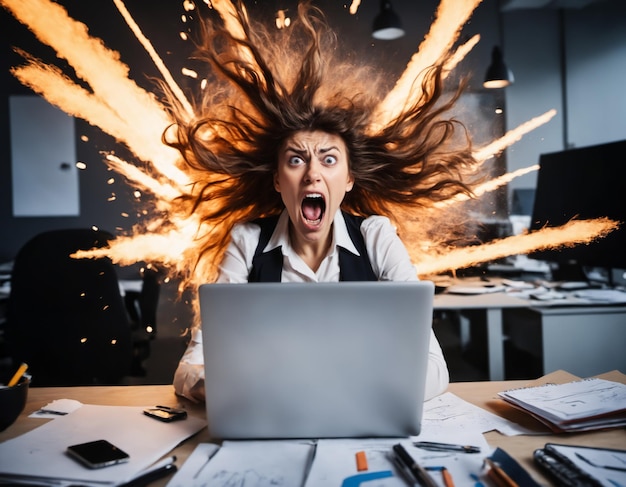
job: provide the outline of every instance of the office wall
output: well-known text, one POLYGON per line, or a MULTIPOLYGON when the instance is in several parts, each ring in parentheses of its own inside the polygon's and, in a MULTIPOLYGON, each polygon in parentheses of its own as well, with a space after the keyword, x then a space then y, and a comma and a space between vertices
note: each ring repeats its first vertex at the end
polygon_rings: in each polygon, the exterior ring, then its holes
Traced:
MULTIPOLYGON (((580 9, 534 9, 509 11, 502 14, 506 62, 515 72, 515 84, 505 90, 506 102, 506 126, 510 129, 553 108, 559 112, 550 122, 529 134, 506 151, 509 171, 536 164, 540 154, 544 153, 626 139, 626 93, 623 86, 626 75, 626 3, 619 0, 606 0, 580 9)), ((512 181, 510 188, 533 188, 536 183, 536 172, 512 181)))

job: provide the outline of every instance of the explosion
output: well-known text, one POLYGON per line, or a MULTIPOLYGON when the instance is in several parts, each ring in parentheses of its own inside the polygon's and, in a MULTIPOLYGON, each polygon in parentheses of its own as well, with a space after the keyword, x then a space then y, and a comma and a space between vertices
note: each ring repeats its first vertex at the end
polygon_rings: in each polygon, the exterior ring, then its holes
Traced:
MULTIPOLYGON (((80 86, 55 66, 47 64, 22 51, 26 64, 12 68, 12 73, 22 83, 70 115, 86 120, 125 145, 138 160, 131 163, 109 152, 104 162, 142 193, 151 195, 151 209, 142 223, 112 241, 109 248, 77 252, 76 258, 109 257, 115 264, 128 265, 143 261, 155 264, 182 278, 181 289, 190 288, 215 279, 220 256, 208 253, 198 260, 199 250, 220 234, 219 229, 205 224, 189 203, 195 198, 193 182, 212 178, 183 164, 180 153, 160 141, 165 130, 173 122, 165 108, 165 101, 139 87, 129 76, 129 67, 122 63, 118 53, 107 48, 102 41, 89 35, 87 26, 71 18, 63 7, 48 0, 0 0, 3 6, 36 35, 39 41, 52 47, 60 58, 65 59, 84 83, 80 86)), ((572 222, 559 228, 547 228, 529 235, 520 235, 477 246, 457 248, 442 243, 451 240, 445 231, 459 231, 442 225, 454 215, 461 215, 464 198, 459 196, 421 209, 400 211, 394 216, 419 275, 426 276, 463 268, 511 255, 528 253, 537 250, 589 242, 605 235, 617 227, 617 222, 606 219, 572 222)), ((442 0, 430 30, 395 85, 380 102, 370 129, 373 133, 392 121, 403 107, 420 98, 422 74, 456 44, 462 28, 481 0, 442 0)), ((191 120, 195 116, 194 107, 177 84, 149 40, 144 35, 121 0, 113 1, 135 36, 150 56, 182 110, 191 120)), ((501 138, 475 151, 474 156, 481 164, 487 161, 521 138, 524 134, 549 121, 556 113, 551 110, 510 131, 501 138)), ((222 18, 227 28, 235 38, 244 39, 246 35, 229 0, 213 0, 210 5, 222 18)), ((536 165, 472 187, 476 198, 504 185, 519 175, 536 170, 536 165)), ((455 50, 445 67, 445 73, 450 73, 479 40, 479 36, 474 36, 455 50)), ((283 11, 277 14, 282 30, 290 28, 283 11)), ((198 8, 193 2, 186 0, 185 10, 198 8)), ((358 2, 352 2, 351 11, 358 9, 358 2)), ((198 73, 188 70, 188 75, 196 77, 198 73)))

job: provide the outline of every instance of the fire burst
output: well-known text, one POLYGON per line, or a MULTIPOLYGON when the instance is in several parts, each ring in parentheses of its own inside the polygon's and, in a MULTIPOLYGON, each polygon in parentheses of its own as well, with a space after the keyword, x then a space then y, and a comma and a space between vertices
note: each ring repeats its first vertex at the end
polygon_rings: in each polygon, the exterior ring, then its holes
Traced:
MULTIPOLYGON (((155 217, 147 217, 145 222, 125 235, 118 236, 107 249, 80 252, 75 256, 91 258, 107 256, 122 266, 142 261, 159 264, 182 278, 181 287, 193 286, 216 279, 220 255, 205 255, 198 261, 199 250, 219 232, 202 224, 200 218, 183 205, 172 203, 180 196, 190 196, 194 172, 182 163, 179 152, 161 143, 162 134, 172 121, 160 101, 129 78, 129 68, 119 60, 119 54, 108 49, 101 40, 91 37, 85 25, 70 18, 63 7, 47 0, 0 0, 3 6, 32 31, 41 42, 50 46, 73 67, 76 73, 91 89, 87 89, 75 83, 55 66, 48 65, 23 52, 26 64, 12 69, 12 73, 24 84, 69 114, 86 120, 127 146, 138 159, 147 163, 141 168, 110 153, 104 158, 110 168, 123 175, 130 184, 153 196, 155 217)), ((527 253, 536 250, 588 242, 605 235, 617 227, 617 223, 608 219, 574 222, 560 228, 545 229, 532 234, 506 238, 486 245, 460 249, 442 247, 441 224, 463 199, 455 198, 425 209, 400 212, 396 215, 403 237, 420 276, 424 276, 467 267, 510 255, 527 253)), ((379 105, 372 131, 390 122, 406 104, 418 99, 422 73, 452 47, 480 0, 442 0, 429 32, 394 87, 379 105)), ((148 40, 120 0, 113 1, 138 40, 149 54, 180 105, 191 119, 195 111, 148 40)), ((551 119, 556 112, 549 111, 507 133, 501 138, 474 152, 479 162, 487 161, 530 131, 551 119)), ((245 35, 233 12, 232 4, 227 0, 215 0, 210 4, 220 15, 235 38, 245 35)), ((493 191, 520 174, 536 170, 536 165, 515 173, 506 175, 474 188, 477 196, 493 191)), ((445 69, 450 72, 480 39, 475 36, 457 49, 445 69)), ((185 1, 186 9, 196 8, 192 2, 185 1)))

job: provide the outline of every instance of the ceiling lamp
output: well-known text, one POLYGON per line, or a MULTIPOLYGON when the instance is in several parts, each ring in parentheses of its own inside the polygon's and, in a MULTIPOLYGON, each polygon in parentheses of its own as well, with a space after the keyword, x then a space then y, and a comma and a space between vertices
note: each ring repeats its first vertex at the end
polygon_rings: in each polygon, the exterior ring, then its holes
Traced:
POLYGON ((513 74, 504 63, 502 52, 498 46, 494 46, 492 53, 492 58, 491 65, 488 67, 483 85, 486 88, 503 88, 509 86, 514 82, 514 78, 513 74))
POLYGON ((405 32, 403 29, 399 16, 393 11, 390 0, 382 0, 380 12, 374 20, 373 27, 372 36, 377 39, 384 40, 392 40, 404 36, 405 32))

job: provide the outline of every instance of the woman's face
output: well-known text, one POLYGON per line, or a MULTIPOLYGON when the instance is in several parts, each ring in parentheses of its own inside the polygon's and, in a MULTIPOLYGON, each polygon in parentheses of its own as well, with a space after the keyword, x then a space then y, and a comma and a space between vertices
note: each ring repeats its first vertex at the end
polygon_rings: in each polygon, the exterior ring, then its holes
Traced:
POLYGON ((336 135, 320 131, 300 131, 286 139, 279 150, 277 172, 274 178, 275 189, 280 193, 297 235, 310 242, 320 241, 329 235, 335 213, 340 206, 346 193, 352 189, 354 181, 349 169, 347 149, 342 138, 336 135))

